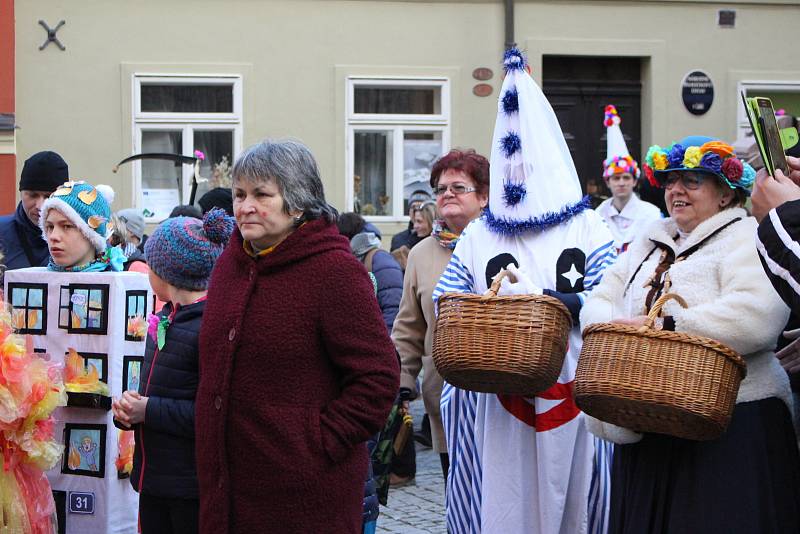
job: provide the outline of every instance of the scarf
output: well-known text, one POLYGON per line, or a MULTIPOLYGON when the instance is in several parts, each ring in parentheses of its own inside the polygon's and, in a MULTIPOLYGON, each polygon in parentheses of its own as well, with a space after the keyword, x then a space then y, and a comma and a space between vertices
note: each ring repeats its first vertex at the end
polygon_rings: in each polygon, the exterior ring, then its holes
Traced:
POLYGON ((51 257, 47 267, 48 271, 63 272, 101 272, 109 270, 116 272, 121 272, 124 268, 124 264, 127 258, 118 247, 107 247, 103 255, 91 262, 80 266, 63 267, 56 264, 51 257))
POLYGON ((128 258, 132 257, 136 252, 137 252, 138 248, 134 243, 129 242, 124 245, 125 246, 120 246, 124 255, 128 258))
POLYGON ((437 241, 440 246, 452 250, 455 248, 460 236, 449 230, 444 219, 437 219, 433 225, 432 235, 437 241))
POLYGON ((355 256, 362 260, 368 251, 374 248, 379 248, 381 245, 380 239, 372 232, 363 232, 353 236, 350 241, 351 248, 355 256))

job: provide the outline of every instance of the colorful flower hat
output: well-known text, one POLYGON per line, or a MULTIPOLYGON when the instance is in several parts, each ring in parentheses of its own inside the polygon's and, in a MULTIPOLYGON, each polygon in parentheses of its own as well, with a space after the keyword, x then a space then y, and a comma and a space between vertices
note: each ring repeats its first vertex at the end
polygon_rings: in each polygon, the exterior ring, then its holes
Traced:
POLYGON ((44 236, 45 220, 50 209, 56 209, 73 222, 80 231, 94 246, 98 253, 102 253, 106 250, 107 238, 111 232, 111 206, 114 196, 114 191, 110 186, 102 185, 95 187, 84 181, 70 181, 63 184, 43 203, 42 212, 39 223, 44 236))
POLYGON ((738 188, 749 194, 755 181, 756 171, 747 163, 740 160, 736 155, 732 146, 718 139, 704 136, 689 136, 666 148, 655 145, 650 147, 646 156, 646 162, 643 167, 648 180, 653 186, 660 187, 669 172, 674 171, 688 171, 701 172, 714 175, 732 189, 738 188))
POLYGON ((604 124, 607 129, 607 153, 603 165, 604 170, 603 177, 608 178, 616 174, 629 173, 635 178, 639 178, 640 174, 640 170, 638 164, 631 156, 629 152, 620 127, 621 119, 615 106, 608 104, 605 108, 604 124))

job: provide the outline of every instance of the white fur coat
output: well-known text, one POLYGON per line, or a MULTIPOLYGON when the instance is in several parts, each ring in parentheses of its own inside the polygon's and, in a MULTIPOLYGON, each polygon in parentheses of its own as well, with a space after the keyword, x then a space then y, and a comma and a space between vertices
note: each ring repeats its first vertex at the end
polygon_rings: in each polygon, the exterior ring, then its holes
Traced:
POLYGON ((626 286, 636 270, 654 246, 652 239, 668 245, 677 254, 697 243, 718 228, 736 218, 742 218, 711 238, 689 257, 672 265, 669 271, 672 284, 670 291, 681 295, 689 305, 685 310, 675 300, 664 305, 663 314, 674 316, 676 331, 705 336, 719 341, 741 354, 747 363, 747 375, 740 387, 736 403, 779 397, 792 409, 791 394, 788 379, 774 355, 776 341, 788 319, 789 311, 771 285, 761 266, 755 244, 757 222, 739 207, 722 211, 698 225, 680 246, 676 246, 677 227, 672 219, 665 219, 654 223, 632 243, 628 251, 620 256, 616 264, 606 270, 603 279, 586 300, 580 316, 582 329, 593 323, 606 322, 619 317, 631 317, 644 314, 644 303, 648 289, 643 287, 653 273, 660 259, 660 250, 656 250, 642 266, 624 296, 626 286))

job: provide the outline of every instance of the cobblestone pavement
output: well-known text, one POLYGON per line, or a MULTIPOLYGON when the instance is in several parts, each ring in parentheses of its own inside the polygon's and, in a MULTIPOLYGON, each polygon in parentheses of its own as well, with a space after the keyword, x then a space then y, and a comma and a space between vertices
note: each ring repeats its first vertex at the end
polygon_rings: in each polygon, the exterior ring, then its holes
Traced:
MULTIPOLYGON (((446 534, 444 507, 444 485, 439 457, 431 448, 423 448, 417 443, 417 472, 414 481, 405 486, 397 488, 390 488, 387 507, 381 507, 378 523, 377 533, 418 534, 446 534)), ((421 400, 411 402, 411 411, 414 418, 415 430, 419 430, 424 410, 421 400)))

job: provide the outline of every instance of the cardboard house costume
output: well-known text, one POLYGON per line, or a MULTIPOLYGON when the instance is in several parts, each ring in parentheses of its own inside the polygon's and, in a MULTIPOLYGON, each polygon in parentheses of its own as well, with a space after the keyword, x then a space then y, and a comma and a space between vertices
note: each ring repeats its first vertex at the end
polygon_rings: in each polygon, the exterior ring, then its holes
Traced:
MULTIPOLYGON (((512 263, 528 276, 531 286, 521 293, 544 293, 561 299, 576 318, 585 294, 599 282, 605 269, 616 257, 611 234, 582 194, 577 174, 555 114, 540 89, 526 71, 525 61, 520 51, 511 48, 504 59, 506 74, 500 93, 491 156, 489 207, 482 216, 470 223, 461 236, 433 295, 435 302, 444 292, 484 293, 499 270, 512 263)), ((446 491, 447 526, 451 533, 583 533, 589 531, 589 522, 604 518, 604 493, 596 491, 592 518, 589 512, 590 485, 604 481, 607 469, 592 479, 596 453, 605 462, 603 443, 589 435, 572 395, 575 369, 582 344, 577 318, 569 337, 569 349, 558 382, 547 390, 531 397, 479 393, 459 389, 445 382, 440 405, 451 462, 446 491)))
MULTIPOLYGON (((614 238, 614 245, 618 253, 624 252, 638 233, 642 232, 653 222, 661 218, 661 212, 656 206, 639 198, 635 191, 621 211, 616 208, 613 196, 602 202, 596 211, 604 218, 614 238)), ((640 179, 641 172, 637 163, 629 153, 620 125, 621 119, 614 105, 608 105, 605 109, 604 125, 607 129, 607 154, 603 164, 604 169, 603 176, 606 180, 617 174, 628 173, 636 180, 640 179)))
POLYGON ((125 477, 131 453, 130 435, 121 433, 112 423, 111 396, 120 396, 125 389, 136 389, 144 351, 148 314, 153 308, 153 299, 147 277, 139 273, 120 272, 125 258, 119 249, 106 246, 114 192, 107 186, 93 186, 80 180, 63 183, 43 204, 40 227, 45 235, 50 210, 57 210, 70 225, 70 230, 78 230, 94 250, 93 259, 84 265, 65 265, 75 241, 62 241, 63 233, 52 233, 48 239, 59 247, 50 247, 51 254, 57 251, 60 263, 51 256, 48 268, 31 268, 8 272, 5 277, 5 297, 11 308, 11 318, 15 331, 31 337, 34 349, 45 359, 62 366, 68 404, 55 411, 55 437, 61 439, 63 453, 62 462, 47 473, 55 500, 60 533, 136 532, 138 497, 125 477))
POLYGON ((87 371, 96 370, 98 379, 108 385, 108 394, 74 391, 67 385, 67 406, 57 409, 55 435, 64 445, 63 461, 48 472, 56 503, 60 532, 76 534, 111 532, 136 532, 138 497, 127 479, 119 478, 116 462, 119 455, 119 432, 113 424, 109 397, 119 397, 125 389, 137 389, 145 342, 147 314, 153 310, 153 297, 147 277, 139 273, 117 272, 60 273, 39 267, 6 272, 5 294, 17 333, 31 335, 35 352, 55 363, 66 362, 71 349, 81 355, 87 371))

